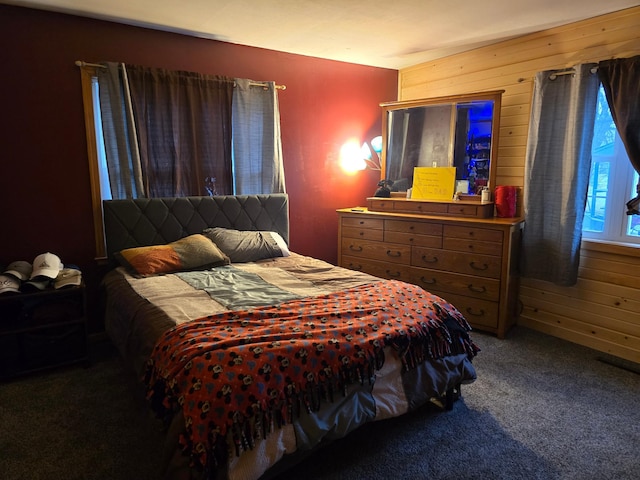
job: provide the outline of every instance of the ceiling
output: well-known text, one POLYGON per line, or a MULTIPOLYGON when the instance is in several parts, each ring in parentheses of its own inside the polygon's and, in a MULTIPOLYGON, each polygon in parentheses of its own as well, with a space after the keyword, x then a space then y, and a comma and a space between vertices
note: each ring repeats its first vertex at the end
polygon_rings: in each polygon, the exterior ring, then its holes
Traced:
POLYGON ((3 3, 74 14, 239 44, 328 59, 394 69, 399 69, 518 36, 640 5, 640 0, 394 0, 93 0, 17 0, 3 3))

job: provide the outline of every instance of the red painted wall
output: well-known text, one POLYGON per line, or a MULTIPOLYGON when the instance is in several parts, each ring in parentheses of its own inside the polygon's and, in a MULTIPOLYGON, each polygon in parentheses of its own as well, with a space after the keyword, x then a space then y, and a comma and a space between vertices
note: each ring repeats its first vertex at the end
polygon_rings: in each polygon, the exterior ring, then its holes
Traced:
POLYGON ((378 174, 369 170, 348 177, 337 166, 339 148, 350 136, 365 140, 381 133, 380 103, 397 97, 397 71, 296 55, 62 14, 0 4, 0 62, 3 72, 0 76, 0 162, 0 265, 19 259, 29 260, 46 251, 57 253, 64 262, 77 264, 90 275, 95 268, 95 254, 80 75, 74 61, 114 61, 259 80, 273 80, 288 87, 279 94, 285 174, 290 201, 291 233, 290 243, 293 251, 334 262, 337 256, 337 208, 359 205, 374 192, 378 174))

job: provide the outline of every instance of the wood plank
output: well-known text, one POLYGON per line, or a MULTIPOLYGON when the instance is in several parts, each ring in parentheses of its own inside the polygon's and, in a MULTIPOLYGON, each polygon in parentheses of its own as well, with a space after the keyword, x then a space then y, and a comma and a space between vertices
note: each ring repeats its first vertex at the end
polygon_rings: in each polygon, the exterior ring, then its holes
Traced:
MULTIPOLYGON (((630 261, 625 257, 617 256, 609 254, 601 254, 609 258, 599 258, 593 254, 597 252, 584 252, 580 258, 580 264, 581 268, 613 273, 617 273, 628 276, 630 274, 637 279, 637 275, 635 275, 640 264, 640 259, 635 259, 636 261, 630 261)), ((636 285, 640 284, 640 281, 636 281, 636 285)))
POLYGON ((590 303, 585 303, 584 309, 577 308, 568 301, 564 303, 557 303, 558 299, 555 299, 550 295, 543 299, 526 296, 526 290, 520 292, 520 298, 524 306, 523 310, 531 310, 540 315, 552 315, 562 319, 566 322, 577 322, 580 328, 586 331, 590 328, 594 328, 598 327, 613 331, 622 338, 629 335, 639 337, 640 339, 640 320, 638 320, 637 315, 633 316, 628 313, 612 312, 610 308, 590 303), (612 315, 614 316, 604 316, 604 314, 612 315), (625 321, 628 317, 629 321, 625 321), (588 306, 592 308, 586 308, 588 306))
POLYGON ((581 246, 581 250, 586 252, 589 251, 598 251, 611 253, 627 257, 640 258, 640 248, 634 245, 622 244, 608 242, 604 242, 588 239, 583 239, 581 246))
POLYGON ((498 153, 499 157, 505 156, 510 157, 519 157, 524 158, 526 154, 526 144, 522 145, 512 146, 505 146, 500 142, 498 153))
MULTIPOLYGON (((508 134, 505 136, 500 136, 499 141, 499 148, 524 148, 526 151, 527 141, 527 136, 524 136, 508 134)), ((508 152, 508 149, 499 156, 505 156, 504 153, 508 152)), ((521 156, 521 152, 516 152, 517 156, 521 156)))
POLYGON ((546 322, 538 318, 533 318, 526 316, 521 316, 518 320, 518 325, 533 329, 575 343, 594 349, 594 350, 607 353, 629 361, 640 362, 640 352, 632 346, 622 345, 615 341, 611 342, 595 336, 591 334, 585 334, 563 326, 553 323, 546 322))
POLYGON ((581 267, 579 269, 579 276, 583 278, 600 281, 613 284, 637 289, 638 279, 636 272, 632 272, 632 274, 623 274, 616 272, 598 270, 581 267))
POLYGON ((623 346, 626 348, 636 350, 640 352, 640 336, 627 334, 600 325, 590 324, 580 320, 562 316, 549 312, 531 309, 525 306, 519 318, 527 318, 566 329, 581 335, 588 336, 599 339, 606 342, 623 346))
POLYGON ((617 271, 621 268, 622 273, 632 271, 640 267, 640 256, 627 255, 628 252, 640 250, 638 247, 628 249, 624 254, 604 251, 591 250, 583 248, 581 250, 581 262, 584 261, 586 266, 590 268, 601 268, 605 270, 613 270, 617 271))
POLYGON ((528 122, 517 125, 512 124, 515 122, 511 121, 510 124, 505 126, 501 122, 500 131, 500 139, 508 138, 510 137, 523 139, 523 143, 527 144, 526 143, 528 136, 528 122))
POLYGON ((562 294, 568 296, 574 296, 587 299, 592 295, 604 294, 614 297, 620 302, 625 302, 629 299, 638 299, 638 288, 615 285, 596 280, 592 280, 579 277, 576 286, 566 287, 555 285, 551 283, 529 278, 521 277, 521 286, 528 286, 540 290, 545 290, 562 294))
POLYGON ((563 292, 554 292, 547 290, 541 290, 525 286, 521 286, 520 293, 522 301, 526 298, 531 300, 531 306, 535 302, 541 301, 553 303, 572 308, 579 312, 587 312, 616 320, 620 320, 640 327, 640 301, 635 299, 627 298, 623 298, 613 295, 601 293, 587 293, 578 289, 573 288, 568 295, 563 292))
MULTIPOLYGON (((523 177, 524 171, 523 172, 524 166, 520 167, 514 166, 515 167, 502 166, 498 166, 496 173, 496 177, 504 178, 509 177, 517 178, 518 180, 523 177)), ((511 183, 507 185, 512 185, 511 183)))
POLYGON ((523 178, 519 176, 504 176, 497 174, 496 177, 496 185, 505 185, 523 187, 524 185, 523 178))
POLYGON ((493 69, 501 65, 517 63, 521 58, 543 58, 560 54, 578 52, 595 44, 605 45, 637 39, 637 27, 640 22, 640 8, 635 8, 630 11, 618 12, 538 32, 448 57, 446 63, 439 59, 400 70, 410 78, 427 76, 445 78, 462 74, 469 74, 476 70, 493 69))
MULTIPOLYGON (((511 168, 516 167, 521 169, 524 168, 524 163, 522 157, 512 157, 497 155, 500 160, 500 164, 498 166, 499 169, 506 168, 511 168)), ((518 175, 522 175, 521 171, 518 175)))

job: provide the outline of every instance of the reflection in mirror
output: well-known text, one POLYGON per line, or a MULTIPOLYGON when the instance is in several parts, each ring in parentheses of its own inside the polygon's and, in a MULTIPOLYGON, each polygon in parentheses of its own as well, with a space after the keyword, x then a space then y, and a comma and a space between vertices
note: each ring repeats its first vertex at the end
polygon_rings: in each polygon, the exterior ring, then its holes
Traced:
POLYGON ((418 166, 435 167, 456 167, 456 191, 469 194, 478 194, 484 186, 494 186, 495 174, 494 148, 497 144, 501 98, 502 91, 383 104, 383 165, 381 178, 393 181, 392 190, 402 192, 412 187, 413 169, 418 166))

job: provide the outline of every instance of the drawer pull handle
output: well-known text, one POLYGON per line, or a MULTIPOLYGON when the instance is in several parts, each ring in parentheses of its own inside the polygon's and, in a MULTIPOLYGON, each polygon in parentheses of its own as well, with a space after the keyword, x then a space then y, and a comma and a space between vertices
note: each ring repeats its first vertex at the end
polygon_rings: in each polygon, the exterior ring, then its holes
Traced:
POLYGON ((478 316, 478 317, 483 316, 485 315, 485 311, 482 309, 481 308, 479 312, 474 312, 469 306, 466 310, 466 311, 469 315, 478 316))
POLYGON ((349 245, 349 250, 356 252, 360 252, 364 249, 360 246, 349 245))
POLYGON ((422 283, 432 285, 436 284, 436 279, 434 278, 428 279, 423 276, 420 280, 421 280, 422 283))
POLYGON ((360 221, 359 222, 360 225, 364 225, 365 222, 362 220, 360 221))
POLYGON ((486 270, 489 268, 488 264, 482 264, 482 266, 475 265, 477 264, 473 261, 469 263, 470 267, 476 270, 482 270, 480 271, 486 270))
POLYGON ((485 286, 481 286, 480 288, 474 287, 473 284, 469 284, 468 287, 469 290, 476 293, 486 293, 487 290, 485 286))
POLYGON ((350 263, 348 268, 354 270, 361 271, 362 269, 362 265, 358 264, 356 264, 350 263))
POLYGON ((397 278, 401 277, 401 272, 398 271, 394 272, 389 271, 391 270, 386 270, 386 274, 391 277, 397 278))
POLYGON ((424 263, 437 263, 438 259, 438 258, 434 256, 429 259, 424 255, 421 258, 424 263))
POLYGON ((400 251, 395 251, 387 250, 386 254, 391 257, 401 257, 401 255, 402 255, 400 251))

